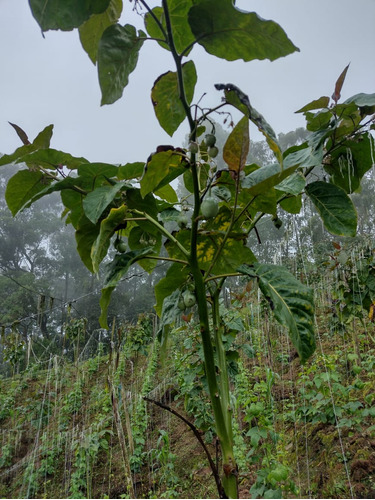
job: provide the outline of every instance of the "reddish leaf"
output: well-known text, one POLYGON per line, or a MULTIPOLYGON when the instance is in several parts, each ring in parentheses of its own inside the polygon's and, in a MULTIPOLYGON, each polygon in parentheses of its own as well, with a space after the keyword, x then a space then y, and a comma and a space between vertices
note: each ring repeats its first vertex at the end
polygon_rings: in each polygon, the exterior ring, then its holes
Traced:
POLYGON ((337 103, 341 96, 341 92, 342 88, 350 63, 349 63, 342 72, 337 81, 336 82, 334 93, 331 96, 333 100, 337 103))
POLYGON ((24 145, 27 145, 31 144, 26 133, 24 132, 22 128, 15 124, 10 122, 8 122, 15 130, 17 134, 21 140, 24 145))

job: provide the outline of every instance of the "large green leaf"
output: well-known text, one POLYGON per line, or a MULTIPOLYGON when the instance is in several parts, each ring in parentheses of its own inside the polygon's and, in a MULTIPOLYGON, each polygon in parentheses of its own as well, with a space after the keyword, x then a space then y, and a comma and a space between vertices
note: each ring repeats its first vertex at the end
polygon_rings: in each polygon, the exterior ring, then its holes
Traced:
POLYGON ((360 139, 346 141, 337 149, 333 151, 329 158, 329 163, 325 161, 324 168, 331 176, 331 181, 336 185, 342 188, 348 193, 352 193, 360 187, 361 180, 365 173, 373 167, 374 138, 370 135, 362 135, 360 139))
POLYGON ((317 181, 307 185, 305 191, 315 206, 320 215, 327 230, 332 233, 341 236, 355 236, 357 224, 357 214, 354 205, 349 197, 343 189, 332 184, 321 181, 317 181))
POLYGON ((70 169, 75 169, 82 164, 88 161, 82 157, 74 157, 70 154, 57 150, 48 148, 46 149, 40 149, 22 156, 17 159, 17 163, 25 163, 31 167, 37 167, 39 166, 48 169, 56 170, 65 166, 70 169))
POLYGON ((288 38, 283 29, 273 21, 267 21, 261 18, 255 13, 241 11, 234 6, 232 0, 200 0, 190 9, 188 18, 191 29, 199 44, 203 46, 207 52, 216 56, 230 61, 240 59, 247 61, 258 59, 267 59, 271 61, 299 50, 288 38))
POLYGON ((248 97, 243 91, 233 84, 215 84, 215 88, 218 90, 224 90, 225 99, 227 103, 237 108, 255 124, 260 132, 264 135, 269 146, 274 153, 279 163, 282 164, 283 160, 283 155, 274 130, 261 114, 252 106, 248 97))
POLYGON ((242 171, 245 165, 249 150, 250 141, 249 136, 249 120, 247 116, 244 116, 237 124, 228 137, 223 149, 223 160, 227 163, 229 170, 234 172, 237 174, 242 171))
MULTIPOLYGON (((171 137, 186 117, 186 114, 180 98, 180 94, 177 73, 170 71, 161 75, 155 82, 152 89, 151 97, 155 113, 161 127, 162 127, 171 137)), ((183 65, 182 70, 186 99, 189 105, 193 98, 197 77, 194 61, 189 61, 183 65)))
POLYGON ((5 193, 5 199, 9 208, 13 215, 16 215, 19 211, 23 209, 32 198, 45 189, 46 185, 51 182, 43 173, 37 170, 30 170, 21 170, 14 175, 8 182, 5 193))
POLYGON ((304 113, 308 111, 325 108, 329 108, 328 107, 330 100, 330 98, 326 96, 323 96, 318 99, 312 101, 294 113, 304 113))
POLYGON ((34 151, 41 149, 45 149, 49 147, 51 138, 53 133, 53 125, 49 125, 44 129, 38 135, 35 139, 32 144, 28 144, 17 148, 15 152, 9 155, 3 155, 0 159, 0 166, 9 164, 14 162, 20 158, 34 151))
POLYGON ((79 33, 81 44, 93 63, 96 64, 97 58, 97 54, 100 40, 104 31, 111 25, 117 22, 121 14, 123 5, 122 0, 110 0, 108 7, 103 13, 92 15, 86 22, 79 27, 79 33))
POLYGON ((135 27, 131 25, 122 26, 117 23, 108 27, 104 32, 100 41, 97 55, 99 80, 102 94, 101 104, 111 104, 120 98, 123 93, 123 89, 127 86, 130 74, 136 67, 138 60, 139 52, 143 44, 145 34, 141 30, 138 37, 135 27))
POLYGON ((107 8, 110 0, 29 0, 30 6, 34 17, 43 31, 52 30, 58 30, 69 31, 80 26, 84 22, 93 14, 98 14, 104 12, 107 8))
POLYGON ((94 272, 98 272, 100 264, 106 255, 110 244, 110 240, 117 228, 123 221, 126 215, 127 209, 125 205, 119 208, 112 208, 108 216, 100 222, 100 232, 91 249, 91 258, 94 272))
POLYGON ((275 265, 255 263, 251 266, 245 265, 239 267, 238 271, 253 278, 257 277, 260 289, 268 301, 277 321, 283 325, 288 327, 291 339, 301 359, 301 362, 305 362, 313 353, 315 349, 314 326, 314 308, 313 291, 299 281, 283 267, 275 265))
POLYGON ((165 340, 164 336, 166 327, 170 326, 175 322, 177 318, 181 317, 181 311, 178 306, 180 295, 180 291, 175 289, 172 294, 166 297, 163 302, 162 308, 161 319, 158 333, 161 343, 164 344, 165 340))
MULTIPOLYGON (((188 21, 188 12, 192 5, 192 0, 169 0, 168 3, 169 16, 171 22, 173 38, 176 50, 180 53, 194 42, 195 38, 191 31, 188 21)), ((159 39, 164 39, 164 34, 150 13, 147 13, 145 17, 145 26, 148 33, 152 38, 159 39)), ((161 7, 155 7, 152 11, 154 15, 162 25, 166 33, 166 28, 164 12, 161 7)), ((165 43, 159 40, 159 44, 164 48, 169 50, 169 46, 165 43)), ((189 52, 188 50, 184 53, 185 57, 189 52)))
POLYGON ((87 194, 83 201, 83 208, 85 213, 87 217, 92 223, 96 224, 103 213, 112 202, 117 194, 124 186, 123 182, 119 182, 112 186, 102 186, 97 188, 91 192, 87 194))

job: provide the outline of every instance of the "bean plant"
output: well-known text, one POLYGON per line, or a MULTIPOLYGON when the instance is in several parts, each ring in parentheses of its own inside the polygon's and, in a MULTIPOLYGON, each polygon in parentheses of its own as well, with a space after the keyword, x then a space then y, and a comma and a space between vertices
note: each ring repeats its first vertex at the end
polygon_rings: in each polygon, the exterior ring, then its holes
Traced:
POLYGON ((82 46, 98 69, 102 105, 112 104, 120 98, 138 61, 143 45, 153 43, 157 49, 169 51, 171 70, 156 76, 151 92, 151 103, 161 128, 172 137, 180 125, 187 126, 188 148, 160 144, 153 153, 140 151, 140 161, 118 165, 92 162, 49 147, 54 126, 48 125, 32 142, 18 125, 12 124, 23 143, 14 153, 0 157, 0 166, 12 163, 22 164, 21 169, 9 180, 5 196, 9 208, 14 215, 42 197, 60 191, 66 221, 75 227, 78 254, 89 270, 97 274, 110 249, 116 251, 105 269, 105 281, 101 297, 101 326, 108 329, 107 312, 112 293, 131 267, 137 264, 150 273, 161 260, 171 265, 155 288, 156 311, 160 318, 159 338, 165 344, 171 326, 180 315, 188 316, 192 307, 197 309, 205 370, 214 421, 222 452, 221 480, 217 481, 219 497, 238 497, 238 468, 233 450, 232 410, 226 357, 223 342, 225 327, 220 314, 219 301, 227 277, 241 276, 258 283, 277 320, 288 327, 292 341, 303 363, 315 350, 313 292, 282 267, 259 262, 247 242, 251 232, 259 233, 256 225, 267 215, 280 227, 282 212, 299 213, 304 195, 311 200, 329 232, 343 236, 355 236, 357 215, 349 194, 360 188, 361 177, 373 166, 373 139, 369 130, 374 128, 375 94, 357 94, 341 103, 340 95, 348 67, 336 81, 332 97, 322 96, 298 110, 306 117, 309 135, 306 141, 283 152, 271 126, 253 106, 246 92, 230 82, 218 82, 212 91, 218 98, 214 107, 204 106, 204 97, 193 95, 198 77, 192 53, 198 44, 210 55, 229 61, 275 60, 299 50, 276 22, 262 19, 256 13, 239 10, 232 0, 133 0, 133 10, 143 15, 145 32, 132 25, 119 23, 124 0, 29 0, 31 10, 42 31, 78 29, 82 46), (248 162, 250 124, 263 134, 274 157, 274 162, 263 166, 248 162), (216 146, 214 119, 220 116, 230 122, 230 133, 221 151, 216 146), (180 197, 172 186, 180 178, 188 195, 180 197))

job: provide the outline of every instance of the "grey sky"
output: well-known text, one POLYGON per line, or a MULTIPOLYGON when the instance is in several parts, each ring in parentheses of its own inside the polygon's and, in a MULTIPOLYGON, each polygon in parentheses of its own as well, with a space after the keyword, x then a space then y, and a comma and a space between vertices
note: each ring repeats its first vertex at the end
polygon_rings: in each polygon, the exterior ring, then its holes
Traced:
MULTIPOLYGON (((121 100, 112 105, 100 107, 100 91, 95 67, 81 47, 77 32, 47 32, 44 40, 37 24, 33 18, 26 0, 0 0, 0 65, 2 72, 0 83, 0 153, 10 153, 20 145, 19 139, 9 125, 8 121, 18 124, 26 131, 31 139, 48 124, 55 123, 55 128, 51 146, 94 161, 120 163, 145 160, 158 144, 180 144, 188 130, 182 125, 172 138, 161 130, 154 115, 150 99, 150 90, 155 79, 163 72, 174 69, 170 55, 153 42, 145 43, 142 49, 138 68, 130 77, 130 82, 121 100)), ((195 99, 207 91, 206 105, 216 105, 222 96, 212 87, 217 82, 234 83, 248 94, 252 103, 265 117, 277 132, 286 132, 304 124, 303 117, 293 113, 308 102, 323 95, 331 95, 337 78, 347 64, 351 63, 343 91, 343 99, 360 92, 375 93, 375 0, 237 0, 237 6, 245 10, 256 11, 261 17, 279 22, 300 52, 275 61, 227 62, 206 54, 199 46, 190 54, 197 64, 198 80, 195 99)), ((141 19, 134 20, 131 3, 125 0, 121 22, 140 23, 141 19)), ((256 141, 260 138, 252 128, 251 135, 256 141)))

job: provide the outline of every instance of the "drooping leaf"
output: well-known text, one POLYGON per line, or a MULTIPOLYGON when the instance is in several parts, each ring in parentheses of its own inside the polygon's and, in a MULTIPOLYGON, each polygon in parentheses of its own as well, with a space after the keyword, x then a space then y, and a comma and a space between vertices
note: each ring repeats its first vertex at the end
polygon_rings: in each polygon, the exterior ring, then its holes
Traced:
POLYGON ((91 185, 91 189, 93 189, 99 185, 108 178, 114 177, 117 175, 119 168, 115 165, 104 163, 86 163, 80 165, 77 170, 78 176, 83 179, 91 185))
POLYGON ((323 96, 318 99, 314 100, 307 104, 297 111, 294 113, 304 113, 308 111, 324 108, 328 108, 328 107, 330 100, 328 96, 323 96))
POLYGON ((244 265, 239 267, 238 271, 244 274, 258 279, 260 289, 268 301, 277 321, 288 328, 291 339, 301 359, 301 362, 305 362, 313 353, 315 349, 314 326, 314 306, 313 291, 309 288, 300 282, 282 266, 267 264, 254 263, 252 266, 244 265))
POLYGON ((175 322, 177 318, 181 317, 181 311, 178 306, 180 294, 180 290, 175 290, 172 294, 165 298, 163 302, 162 308, 161 319, 159 327, 158 335, 161 343, 165 344, 164 334, 167 328, 175 322))
POLYGON ((111 297, 115 287, 107 287, 102 289, 101 293, 101 297, 99 302, 101 310, 101 313, 99 317, 99 323, 102 328, 107 329, 109 328, 108 324, 107 315, 108 309, 110 302, 111 297))
POLYGON ((121 97, 123 93, 123 89, 127 86, 129 80, 129 76, 136 67, 138 60, 139 52, 143 44, 145 34, 141 31, 137 33, 135 27, 128 24, 123 27, 118 24, 113 24, 105 30, 100 41, 97 54, 99 81, 101 89, 102 95, 101 105, 113 103, 121 97))
POLYGON ((121 254, 116 254, 112 262, 108 264, 106 268, 105 287, 109 287, 116 286, 121 279, 125 276, 131 265, 141 259, 145 256, 153 252, 153 247, 145 247, 138 250, 134 250, 121 254))
POLYGON ((101 37, 106 28, 117 22, 120 17, 122 10, 122 0, 110 0, 107 9, 101 13, 92 15, 86 22, 79 27, 79 35, 82 46, 94 64, 96 64, 97 58, 97 53, 101 37))
POLYGON ((223 149, 223 158, 229 167, 229 169, 237 174, 243 170, 245 165, 249 150, 250 141, 249 136, 249 120, 247 116, 244 116, 237 124, 228 137, 223 149))
MULTIPOLYGON (((192 33, 188 21, 188 12, 192 5, 192 0, 169 0, 168 3, 169 16, 171 22, 173 38, 176 50, 179 54, 190 45, 196 39, 192 33)), ((145 26, 148 33, 152 38, 164 40, 164 34, 150 13, 147 13, 145 17, 145 26)), ((161 7, 155 7, 152 11, 155 16, 163 26, 165 32, 167 31, 165 21, 164 12, 161 7)), ((158 43, 165 49, 169 50, 169 46, 160 40, 158 43)), ((183 54, 187 56, 190 51, 190 49, 183 54)))
POLYGON ((128 189, 126 193, 126 203, 130 209, 135 209, 139 211, 144 212, 150 215, 157 220, 158 208, 155 198, 152 193, 148 193, 144 198, 141 194, 140 189, 135 188, 133 189, 128 189))
POLYGON ((268 59, 271 61, 299 50, 288 38, 283 29, 273 21, 266 21, 253 12, 244 12, 234 6, 232 1, 226 0, 200 0, 189 11, 188 18, 191 29, 197 40, 205 49, 208 53, 230 61, 241 59, 245 61, 268 59))
POLYGON ((44 129, 38 135, 35 139, 32 144, 23 145, 19 148, 17 148, 15 152, 9 155, 3 155, 0 159, 0 166, 10 164, 14 162, 19 159, 19 158, 39 149, 45 149, 49 147, 51 138, 53 133, 53 125, 49 125, 44 129))
POLYGON ((29 0, 30 6, 34 17, 43 31, 54 30, 58 30, 69 31, 80 26, 83 23, 93 14, 98 14, 104 12, 107 8, 110 0, 29 0))
POLYGON ((156 284, 155 289, 155 293, 156 301, 155 310, 159 317, 161 316, 164 299, 172 294, 176 290, 180 288, 186 280, 188 275, 188 271, 187 267, 182 265, 178 263, 173 263, 168 270, 164 278, 163 278, 156 284))
POLYGON ((94 272, 94 270, 91 255, 91 251, 92 247, 98 236, 100 231, 100 224, 94 224, 80 211, 78 206, 77 214, 76 212, 75 216, 77 220, 75 222, 76 231, 75 236, 77 244, 77 250, 82 261, 90 272, 94 272))
POLYGON ((227 103, 237 108, 255 124, 260 132, 264 135, 269 146, 280 164, 282 164, 283 158, 282 152, 275 133, 273 129, 265 119, 251 104, 247 95, 235 85, 228 83, 230 84, 215 84, 215 88, 218 90, 224 90, 225 99, 227 103))
POLYGON ((123 182, 119 182, 112 186, 102 186, 95 189, 87 194, 83 201, 83 208, 85 213, 87 217, 92 223, 96 224, 103 213, 112 202, 117 194, 124 186, 123 182))
POLYGON ((8 182, 5 193, 5 199, 10 210, 14 216, 21 210, 22 210, 31 199, 40 192, 44 190, 47 184, 51 182, 41 171, 33 171, 28 169, 18 171, 8 182))
POLYGON ((349 68, 349 63, 344 69, 340 75, 336 82, 334 91, 332 95, 332 99, 337 103, 341 96, 341 92, 343 84, 345 80, 346 74, 349 68))
POLYGON ((106 218, 101 221, 100 226, 100 232, 91 249, 91 257, 94 273, 98 272, 100 264, 107 254, 111 238, 115 232, 117 227, 122 223, 126 215, 127 209, 125 205, 118 208, 112 208, 106 218))
MULTIPOLYGON (((155 113, 161 127, 162 127, 171 137, 186 117, 186 114, 180 98, 180 93, 178 81, 177 72, 170 71, 161 75, 155 82, 152 89, 151 97, 155 113)), ((195 65, 193 61, 189 61, 182 65, 182 71, 186 97, 188 104, 192 101, 194 95, 194 91, 197 80, 195 65)))
POLYGON ((349 197, 343 189, 332 184, 321 181, 317 181, 307 185, 305 191, 318 211, 327 230, 332 233, 341 236, 355 236, 357 224, 357 214, 354 205, 349 197))

